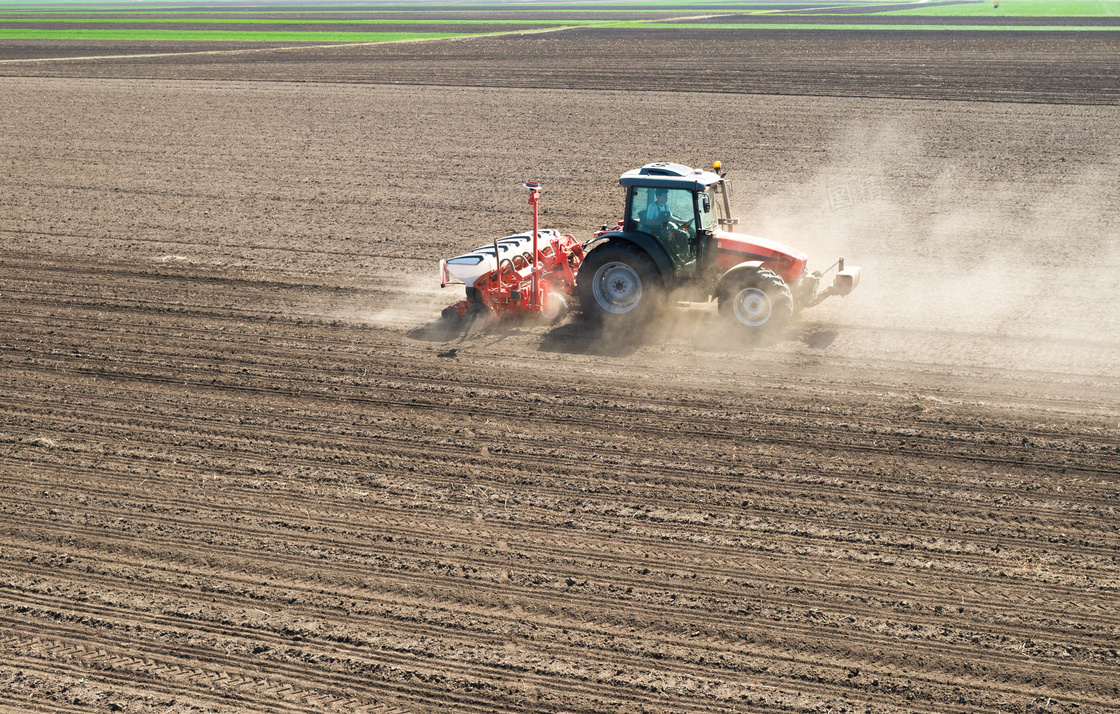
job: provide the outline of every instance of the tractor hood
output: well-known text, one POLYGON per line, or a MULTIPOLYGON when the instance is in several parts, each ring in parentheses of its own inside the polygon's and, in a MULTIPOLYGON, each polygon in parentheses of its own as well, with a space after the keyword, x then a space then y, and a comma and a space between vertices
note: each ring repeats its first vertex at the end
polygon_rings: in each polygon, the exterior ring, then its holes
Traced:
POLYGON ((796 249, 776 241, 740 233, 735 233, 718 230, 715 233, 717 248, 717 264, 720 270, 727 270, 743 262, 761 261, 766 268, 772 270, 788 282, 793 282, 801 276, 807 261, 807 255, 796 249))

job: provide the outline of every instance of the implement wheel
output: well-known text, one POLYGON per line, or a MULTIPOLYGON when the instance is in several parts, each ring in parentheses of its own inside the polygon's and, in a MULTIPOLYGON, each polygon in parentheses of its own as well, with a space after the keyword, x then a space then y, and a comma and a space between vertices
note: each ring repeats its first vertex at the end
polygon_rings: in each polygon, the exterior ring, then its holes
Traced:
POLYGON ((541 315, 546 322, 553 324, 561 322, 568 313, 569 309, 568 303, 565 297, 561 294, 554 291, 549 291, 544 297, 542 306, 541 315))
POLYGON ((465 328, 469 335, 486 331, 497 319, 493 311, 486 305, 482 303, 475 303, 468 308, 464 319, 465 328))

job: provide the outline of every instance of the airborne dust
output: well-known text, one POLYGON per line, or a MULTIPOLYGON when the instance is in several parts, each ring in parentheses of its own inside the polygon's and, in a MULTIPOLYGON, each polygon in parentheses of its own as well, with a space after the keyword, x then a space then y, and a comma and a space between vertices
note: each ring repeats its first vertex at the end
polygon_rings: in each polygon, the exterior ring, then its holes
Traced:
POLYGON ((865 271, 859 289, 846 299, 827 302, 804 316, 833 324, 849 335, 844 344, 868 357, 946 364, 1107 375, 1120 373, 1120 317, 1115 309, 1120 252, 1117 242, 1117 149, 1088 161, 1065 160, 1075 149, 1042 143, 1054 137, 1039 137, 1039 161, 1024 160, 1010 139, 991 145, 978 140, 969 154, 937 158, 928 146, 931 137, 917 137, 901 123, 878 126, 852 125, 829 147, 828 159, 810 182, 789 187, 742 208, 751 230, 801 246, 820 269, 842 254, 865 271))

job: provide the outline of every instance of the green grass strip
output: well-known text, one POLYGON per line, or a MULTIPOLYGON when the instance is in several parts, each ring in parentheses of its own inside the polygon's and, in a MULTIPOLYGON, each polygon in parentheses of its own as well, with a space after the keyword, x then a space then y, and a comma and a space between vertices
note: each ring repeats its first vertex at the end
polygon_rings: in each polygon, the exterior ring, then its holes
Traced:
MULTIPOLYGON (((378 15, 407 13, 418 15, 469 15, 502 13, 511 16, 532 16, 546 12, 538 9, 528 10, 522 7, 488 10, 475 9, 446 11, 428 10, 416 8, 405 11, 372 10, 364 9, 342 10, 329 10, 309 9, 301 11, 249 11, 200 9, 190 10, 139 10, 126 8, 112 9, 76 9, 61 11, 56 9, 32 10, 0 6, 0 14, 9 15, 32 16, 123 15, 139 17, 184 15, 199 15, 219 17, 239 15, 260 16, 309 14, 320 15, 378 15)), ((628 9, 595 9, 575 10, 568 8, 549 10, 548 14, 581 14, 590 15, 626 12, 630 14, 710 14, 714 15, 737 14, 757 14, 763 11, 722 10, 712 9, 706 11, 679 9, 675 10, 643 9, 639 11, 632 7, 628 9)), ((771 14, 772 10, 764 13, 771 14)))
POLYGON ((1107 25, 1103 26, 1091 25, 991 25, 919 24, 855 24, 811 23, 750 23, 728 24, 656 23, 636 22, 621 22, 611 26, 626 29, 649 29, 754 30, 758 29, 775 30, 809 30, 890 31, 1061 31, 1065 32, 1078 31, 1120 31, 1120 25, 1107 25))
POLYGON ((487 33, 335 32, 231 31, 117 30, 38 30, 0 29, 0 39, 96 40, 117 41, 215 41, 248 42, 380 42, 474 36, 487 33))
MULTIPOLYGON (((730 0, 647 0, 640 3, 622 2, 590 3, 534 3, 530 5, 502 3, 470 4, 452 3, 372 5, 353 3, 311 4, 269 4, 270 10, 253 11, 215 9, 216 4, 177 3, 109 4, 89 3, 44 4, 41 0, 33 0, 25 3, 9 2, 0 4, 0 13, 28 15, 122 14, 132 16, 201 14, 218 17, 237 14, 258 16, 302 13, 323 14, 381 14, 407 12, 411 14, 467 14, 494 13, 529 15, 545 12, 570 14, 579 13, 593 14, 619 12, 662 13, 690 13, 785 14, 794 9, 804 9, 804 3, 797 0, 785 2, 730 0), (789 10, 774 6, 789 5, 789 10)), ((838 0, 816 9, 818 14, 829 14, 830 10, 855 7, 871 8, 859 15, 897 15, 975 17, 1114 17, 1120 15, 1120 0, 1105 1, 1077 0, 1000 0, 998 8, 993 0, 983 0, 957 5, 932 5, 912 0, 910 9, 894 10, 886 8, 899 5, 897 0, 838 0), (872 9, 879 4, 885 9, 872 9)))
MULTIPOLYGON (((177 3, 111 4, 44 4, 39 0, 27 3, 0 3, 0 10, 24 13, 63 14, 108 13, 139 15, 155 13, 174 14, 200 14, 215 15, 232 13, 248 14, 337 13, 374 14, 395 13, 537 13, 542 12, 587 13, 624 12, 692 13, 709 11, 717 13, 734 12, 772 12, 774 5, 788 4, 794 7, 803 7, 803 2, 764 2, 765 9, 751 9, 753 3, 740 0, 650 0, 641 2, 569 3, 543 3, 521 4, 498 3, 480 4, 453 3, 420 5, 410 4, 384 5, 352 4, 268 4, 273 8, 293 8, 261 11, 227 10, 215 10, 214 4, 177 3)), ((866 6, 878 2, 894 5, 899 4, 895 0, 839 0, 830 4, 830 7, 866 6)))
MULTIPOLYGON (((218 9, 213 5, 195 5, 188 3, 164 5, 155 4, 131 5, 22 5, 0 4, 0 12, 59 14, 111 13, 137 15, 152 13, 216 15, 230 13, 253 14, 337 13, 368 14, 384 14, 417 13, 430 14, 453 13, 552 13, 655 12, 659 13, 736 12, 752 12, 749 8, 735 7, 719 8, 710 3, 701 3, 702 7, 689 7, 677 2, 644 2, 640 4, 621 3, 617 4, 508 4, 486 5, 473 4, 453 5, 402 5, 398 6, 342 5, 313 5, 293 6, 288 10, 278 9, 256 10, 218 9)), ((286 6, 270 3, 269 8, 282 8, 286 6)))
POLYGON ((956 17, 1113 17, 1120 16, 1120 2, 1094 2, 1083 0, 1001 0, 997 8, 992 0, 962 5, 938 6, 881 12, 874 14, 889 15, 952 16, 956 17))
POLYGON ((0 15, 0 23, 102 24, 221 24, 314 25, 320 24, 339 25, 505 25, 525 25, 548 26, 598 24, 602 21, 587 20, 424 20, 388 19, 298 19, 242 18, 6 18, 0 15))

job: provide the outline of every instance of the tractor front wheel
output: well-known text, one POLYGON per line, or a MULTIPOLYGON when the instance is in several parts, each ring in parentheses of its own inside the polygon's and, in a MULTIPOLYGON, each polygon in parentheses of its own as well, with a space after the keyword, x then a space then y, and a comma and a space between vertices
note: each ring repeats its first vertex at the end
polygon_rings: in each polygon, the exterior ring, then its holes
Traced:
POLYGON ((577 287, 582 311, 597 322, 633 322, 647 318, 655 312, 661 293, 660 279, 650 258, 638 247, 626 244, 606 244, 591 251, 581 266, 577 279, 577 287))
POLYGON ((769 270, 761 268, 753 268, 728 277, 719 292, 719 311, 724 318, 749 335, 777 335, 793 317, 793 300, 789 287, 781 277, 769 270))

